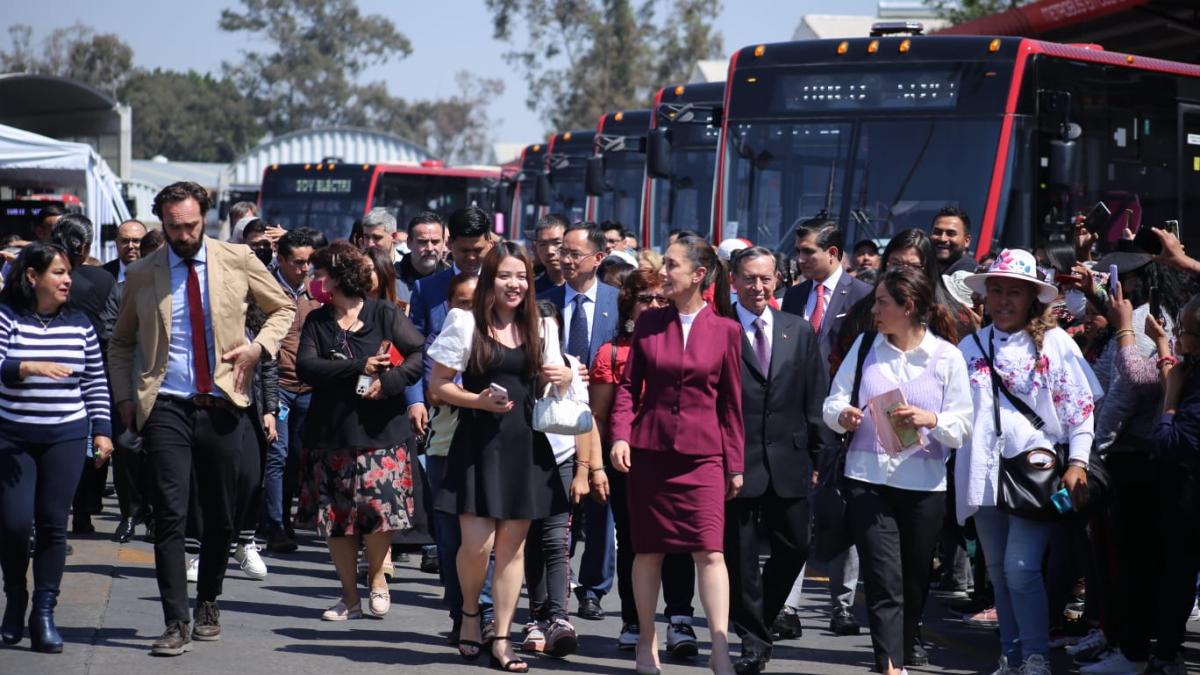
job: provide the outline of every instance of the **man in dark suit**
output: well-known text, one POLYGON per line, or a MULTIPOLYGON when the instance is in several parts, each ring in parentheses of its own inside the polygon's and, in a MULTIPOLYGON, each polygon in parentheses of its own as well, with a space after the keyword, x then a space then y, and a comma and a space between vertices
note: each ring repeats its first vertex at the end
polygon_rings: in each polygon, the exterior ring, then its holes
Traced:
MULTIPOLYGON (((795 255, 806 281, 788 290, 783 298, 782 311, 806 318, 816 334, 820 353, 820 367, 826 374, 831 370, 831 353, 847 313, 858 301, 873 292, 872 286, 854 278, 843 270, 844 234, 833 221, 821 217, 800 222, 795 231, 795 255)), ((851 613, 858 576, 858 558, 856 550, 852 547, 830 561, 830 588, 833 604, 831 631, 839 635, 857 635, 860 628, 851 613)), ((787 633, 798 631, 798 620, 789 615, 795 625, 787 633)))
MULTIPOLYGON (((565 284, 542 293, 539 298, 553 301, 562 315, 563 352, 573 355, 590 368, 599 348, 616 337, 619 317, 618 291, 597 279, 596 270, 605 256, 606 244, 604 231, 594 223, 583 222, 567 228, 558 253, 565 284)), ((600 600, 612 588, 615 575, 615 527, 609 506, 586 499, 583 503, 586 544, 578 575, 576 593, 579 600, 578 614, 582 619, 597 620, 604 618, 600 600)))
POLYGON ((742 362, 742 405, 745 433, 744 483, 741 491, 726 507, 725 554, 730 578, 731 618, 742 639, 742 656, 733 664, 740 675, 760 673, 771 656, 772 640, 770 627, 807 559, 809 540, 809 507, 807 499, 816 453, 833 450, 837 440, 821 419, 821 407, 829 385, 812 327, 802 318, 770 309, 776 283, 776 262, 771 250, 757 246, 736 253, 732 261, 733 285, 738 297, 736 312, 743 329, 742 362), (760 526, 769 541, 771 556, 760 572, 760 526))
POLYGON ((104 270, 110 273, 117 282, 123 282, 125 269, 129 265, 140 258, 140 248, 141 242, 147 231, 143 223, 135 219, 131 219, 119 224, 116 241, 118 253, 117 257, 102 266, 104 270))

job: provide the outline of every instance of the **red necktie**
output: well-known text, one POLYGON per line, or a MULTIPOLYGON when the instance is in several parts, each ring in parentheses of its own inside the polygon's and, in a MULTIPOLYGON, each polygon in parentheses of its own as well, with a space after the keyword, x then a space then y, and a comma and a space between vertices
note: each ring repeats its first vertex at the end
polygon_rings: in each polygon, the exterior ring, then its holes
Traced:
POLYGON ((817 284, 815 288, 817 295, 815 308, 810 318, 810 322, 813 328, 814 332, 819 332, 824 317, 825 309, 825 287, 821 284, 817 284))
POLYGON ((190 328, 192 341, 193 365, 197 390, 201 394, 210 394, 212 390, 212 379, 209 361, 204 313, 198 275, 195 269, 195 261, 189 258, 184 260, 188 267, 187 289, 186 287, 190 328))

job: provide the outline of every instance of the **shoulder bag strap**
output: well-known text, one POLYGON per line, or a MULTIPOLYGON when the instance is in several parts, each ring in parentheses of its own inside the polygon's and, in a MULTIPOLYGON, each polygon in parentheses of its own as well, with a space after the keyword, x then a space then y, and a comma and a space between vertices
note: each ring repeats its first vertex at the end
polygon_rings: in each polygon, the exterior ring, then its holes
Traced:
POLYGON ((1039 430, 1044 427, 1044 420, 1025 402, 1011 393, 1004 384, 996 370, 994 363, 994 340, 990 339, 990 352, 984 349, 977 333, 973 333, 972 336, 988 366, 993 385, 993 406, 995 429, 995 434, 1000 435, 1000 426, 998 397, 1001 392, 1015 409, 1028 419, 1035 429, 1039 430))
POLYGON ((874 340, 877 334, 875 331, 869 331, 862 334, 862 341, 859 346, 859 350, 857 354, 856 367, 851 396, 850 403, 852 407, 858 407, 858 401, 861 382, 865 361, 873 345, 874 340))

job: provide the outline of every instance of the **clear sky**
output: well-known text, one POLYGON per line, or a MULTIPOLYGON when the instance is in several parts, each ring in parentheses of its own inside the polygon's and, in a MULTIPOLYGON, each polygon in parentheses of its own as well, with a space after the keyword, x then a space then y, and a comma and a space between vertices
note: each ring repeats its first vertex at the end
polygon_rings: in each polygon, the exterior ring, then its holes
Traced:
MULTIPOLYGON (((466 69, 483 76, 503 79, 506 92, 488 108, 496 130, 493 141, 529 143, 545 136, 545 124, 525 107, 527 89, 524 79, 501 58, 510 45, 493 39, 491 17, 482 0, 358 0, 363 13, 385 15, 413 42, 413 54, 370 71, 365 79, 385 81, 393 94, 415 99, 444 97, 455 92, 454 73, 466 69)), ((33 26, 35 45, 52 30, 80 22, 101 33, 117 33, 133 48, 135 64, 142 67, 219 72, 222 60, 236 60, 246 35, 222 33, 217 26, 221 8, 239 6, 238 0, 40 0, 36 2, 6 1, 0 38, 7 49, 7 27, 18 22, 33 26)), ((726 0, 717 24, 727 54, 748 44, 789 40, 803 14, 875 14, 878 0, 726 0)))

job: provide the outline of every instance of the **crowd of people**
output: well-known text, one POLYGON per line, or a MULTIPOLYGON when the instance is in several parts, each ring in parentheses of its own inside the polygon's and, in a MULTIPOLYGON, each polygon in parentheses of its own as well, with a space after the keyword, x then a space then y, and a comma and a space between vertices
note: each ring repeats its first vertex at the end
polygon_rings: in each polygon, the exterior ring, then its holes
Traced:
POLYGON ((421 551, 421 570, 439 574, 456 651, 507 672, 529 671, 521 652, 568 658, 580 644, 571 616, 596 621, 615 586, 622 626, 614 646, 631 651, 637 674, 660 673, 659 595, 665 596, 665 648, 675 658, 699 654, 693 620, 696 591, 709 628, 709 666, 715 673, 760 673, 778 642, 800 639, 799 598, 810 559, 828 566, 830 632, 859 634, 853 608, 861 579, 876 672, 896 675, 931 661, 922 634, 925 605, 936 590, 967 623, 999 630, 997 675, 1048 675, 1052 648, 1066 647, 1085 674, 1182 673, 1185 626, 1196 612, 1200 500, 1200 267, 1170 231, 1153 229, 1156 255, 1141 250, 1132 232, 1109 241, 1080 223, 1067 241, 972 256, 969 214, 947 206, 929 226, 847 246, 838 223, 820 217, 796 223, 792 251, 780 252, 734 239, 715 246, 691 231, 673 231, 663 251, 642 250, 622 226, 542 217, 528 245, 499 238, 482 208, 419 214, 402 230, 387 209, 370 210, 345 240, 328 242, 317 229, 272 227, 243 202, 230 211, 231 241, 205 235, 210 195, 194 182, 169 185, 153 200, 161 231, 130 220, 117 228, 117 258, 101 267, 89 258, 93 228, 85 217, 49 209, 18 253, 6 255, 0 297, 0 551, 6 600, 0 639, 50 653, 64 649, 53 617, 72 532, 93 532, 111 463, 121 519, 114 539, 128 543, 142 526, 153 547, 165 627, 150 653, 173 657, 222 635, 218 602, 230 557, 253 579, 269 575, 258 541, 278 557, 297 551, 296 528, 315 530, 326 542, 342 594, 318 619, 342 621, 389 614, 393 557, 421 551), (730 631, 740 636, 740 655, 731 654, 730 631))

